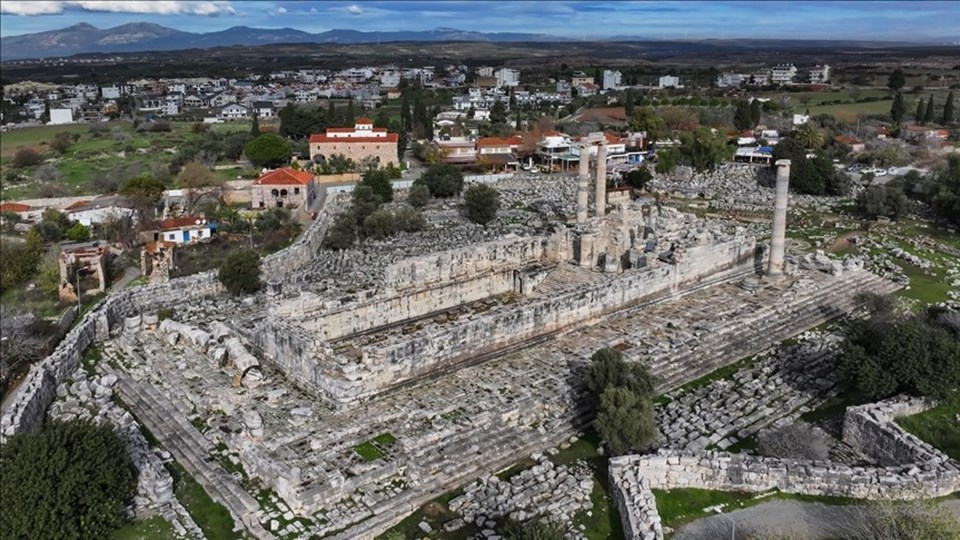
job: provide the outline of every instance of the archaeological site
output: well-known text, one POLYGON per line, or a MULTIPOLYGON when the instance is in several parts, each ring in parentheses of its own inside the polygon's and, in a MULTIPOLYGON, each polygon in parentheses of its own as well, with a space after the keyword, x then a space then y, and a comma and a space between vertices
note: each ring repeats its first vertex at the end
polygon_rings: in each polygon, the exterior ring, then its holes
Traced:
MULTIPOLYGON (((736 451, 765 427, 787 424, 829 401, 839 390, 833 368, 839 336, 827 323, 857 310, 859 293, 888 294, 903 286, 870 270, 858 256, 834 257, 797 247, 786 233, 797 205, 816 205, 816 197, 788 197, 789 159, 774 165, 728 164, 692 179, 714 188, 746 178, 740 195, 715 197, 724 204, 751 208, 764 218, 739 222, 674 203, 684 196, 655 178, 666 197, 618 197, 606 188, 606 143, 602 136, 585 138, 583 144, 596 146, 596 164, 582 159, 578 174, 543 176, 520 174, 478 178, 498 191, 502 210, 487 227, 463 219, 456 199, 434 199, 423 211, 430 227, 342 251, 319 248, 337 213, 350 204, 350 193, 320 193, 323 209, 294 245, 262 259, 263 289, 244 298, 227 294, 214 272, 147 283, 110 294, 83 315, 52 354, 32 369, 3 412, 2 437, 36 429, 46 418, 90 417, 114 423, 127 441, 139 473, 135 513, 165 517, 183 538, 205 535, 175 496, 166 463, 175 462, 228 511, 243 538, 375 539, 441 497, 449 514, 439 530, 415 516, 417 539, 471 530, 464 538, 500 538, 495 532, 502 521, 547 516, 563 524, 571 538, 585 538, 577 517, 593 513, 595 497, 608 497, 626 538, 664 539, 653 490, 688 488, 839 496, 864 499, 938 497, 960 488, 960 464, 900 428, 892 419, 933 405, 905 398, 848 408, 834 431, 828 460, 779 460, 736 451), (619 350, 627 361, 645 363, 658 381, 659 445, 652 453, 610 458, 608 476, 600 478, 582 462, 556 459, 590 431, 592 419, 583 381, 592 353, 605 346, 619 350), (751 361, 732 375, 690 387, 688 383, 748 357, 751 361)), ((157 276, 168 272, 158 243, 151 266, 157 276)))

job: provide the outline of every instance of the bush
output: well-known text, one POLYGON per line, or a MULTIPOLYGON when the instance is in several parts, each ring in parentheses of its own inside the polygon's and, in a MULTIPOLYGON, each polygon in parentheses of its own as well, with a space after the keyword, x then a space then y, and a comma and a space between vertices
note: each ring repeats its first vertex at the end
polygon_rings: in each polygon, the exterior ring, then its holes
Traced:
POLYGON ((365 218, 362 225, 362 230, 364 237, 376 240, 382 240, 394 234, 396 230, 396 226, 393 214, 389 211, 385 209, 378 209, 365 218))
POLYGON ((467 217, 475 223, 486 225, 494 219, 500 206, 499 197, 499 193, 493 188, 485 184, 479 184, 468 187, 464 195, 464 200, 467 217))
POLYGON ((205 133, 209 131, 209 125, 201 122, 191 124, 191 132, 196 134, 200 134, 205 133))
POLYGON ((31 148, 20 148, 15 152, 12 163, 13 167, 18 168, 24 168, 37 165, 41 162, 41 157, 39 153, 31 148))
POLYGON ((404 206, 396 211, 394 215, 395 226, 397 231, 408 232, 416 232, 424 230, 427 226, 426 220, 421 212, 409 206, 404 206))
POLYGON ((68 422, 48 421, 38 433, 13 435, 0 449, 0 492, 3 503, 0 507, 0 528, 11 538, 79 539, 111 537, 111 532, 124 522, 124 509, 131 501, 136 492, 136 473, 123 440, 116 436, 109 425, 98 426, 89 421, 74 420, 68 422))
POLYGON ((557 522, 542 518, 536 518, 523 522, 519 522, 511 519, 507 519, 503 526, 502 531, 504 537, 509 540, 563 540, 567 538, 566 531, 563 525, 557 522))
POLYGON ((393 186, 390 180, 389 172, 385 170, 373 169, 365 171, 362 176, 362 180, 358 185, 369 186, 380 199, 382 204, 393 200, 393 186))
POLYGON ((64 236, 68 239, 75 242, 84 242, 90 240, 91 236, 89 228, 79 223, 75 223, 65 231, 64 236))
POLYGON ((374 193, 373 188, 367 185, 357 185, 353 192, 353 214, 358 226, 362 226, 367 217, 380 208, 382 201, 379 196, 374 193))
POLYGON ((348 249, 353 246, 357 238, 357 223, 355 217, 349 214, 340 214, 336 218, 328 230, 321 245, 323 249, 337 250, 348 249))
POLYGON ((278 136, 273 134, 264 134, 249 142, 244 148, 244 153, 249 160, 257 167, 276 167, 285 165, 289 162, 291 155, 291 150, 289 145, 285 140, 278 136))
POLYGON ((57 183, 62 181, 63 176, 60 170, 52 164, 48 163, 40 166, 33 172, 33 180, 43 183, 57 183))
POLYGON ((249 294, 257 291, 260 287, 260 257, 256 251, 249 249, 240 249, 229 254, 219 268, 218 279, 228 291, 235 295, 249 294))
POLYGON ((896 220, 908 213, 910 209, 910 202, 902 190, 894 186, 886 185, 871 185, 860 193, 856 200, 856 209, 861 216, 868 219, 875 219, 881 216, 896 220))
POLYGON ((61 155, 66 153, 73 141, 69 133, 62 132, 57 134, 49 144, 49 146, 61 155))
POLYGON ((436 164, 429 167, 415 183, 426 185, 433 197, 446 198, 459 195, 463 189, 463 176, 460 170, 451 165, 443 164, 436 164))
POLYGON ((787 459, 810 460, 826 460, 829 456, 830 445, 826 435, 822 431, 806 423, 788 424, 778 428, 765 429, 758 434, 758 452, 764 456, 787 459))
POLYGON ((630 171, 623 175, 623 181, 629 186, 634 189, 643 190, 652 178, 652 175, 647 167, 640 167, 630 171))
POLYGON ((430 199, 430 190, 426 185, 420 184, 415 184, 410 189, 408 195, 408 201, 410 205, 416 208, 421 208, 427 205, 430 199))

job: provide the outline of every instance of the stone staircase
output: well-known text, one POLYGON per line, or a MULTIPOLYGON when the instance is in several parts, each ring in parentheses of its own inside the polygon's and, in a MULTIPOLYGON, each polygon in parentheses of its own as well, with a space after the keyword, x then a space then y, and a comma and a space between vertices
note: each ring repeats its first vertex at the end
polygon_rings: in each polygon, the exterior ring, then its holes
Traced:
POLYGON ((225 506, 235 521, 257 539, 273 539, 273 535, 266 531, 257 520, 258 502, 240 486, 237 482, 212 456, 213 445, 186 418, 182 413, 149 383, 141 384, 125 373, 115 370, 105 362, 100 365, 105 372, 114 374, 119 378, 114 391, 137 419, 202 487, 213 500, 225 506))

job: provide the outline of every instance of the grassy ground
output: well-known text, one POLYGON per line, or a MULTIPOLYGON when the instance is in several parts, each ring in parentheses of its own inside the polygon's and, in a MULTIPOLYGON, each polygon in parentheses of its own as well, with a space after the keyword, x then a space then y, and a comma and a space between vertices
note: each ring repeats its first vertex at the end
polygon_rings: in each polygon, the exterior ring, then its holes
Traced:
POLYGON ((174 479, 176 497, 201 529, 208 540, 237 540, 241 538, 240 534, 233 532, 234 522, 228 511, 225 507, 211 499, 202 486, 193 479, 176 461, 170 463, 169 468, 174 479))
MULTIPOLYGON (((861 115, 879 115, 888 114, 891 108, 892 103, 892 99, 869 102, 858 102, 828 105, 820 105, 808 107, 811 115, 817 115, 821 114, 834 115, 846 113, 851 113, 861 115)), ((804 106, 799 106, 795 110, 806 110, 804 106)))
POLYGON ((161 516, 156 516, 145 520, 134 522, 122 528, 115 531, 111 536, 111 540, 174 540, 176 537, 175 532, 171 524, 161 516))
POLYGON ((687 488, 668 490, 653 490, 663 526, 675 529, 680 526, 713 513, 705 509, 721 505, 723 512, 757 505, 773 499, 795 500, 837 505, 852 504, 859 502, 855 499, 836 497, 801 495, 782 493, 777 491, 761 493, 732 492, 687 488))
POLYGON ((944 452, 953 459, 960 461, 960 423, 957 419, 960 414, 960 399, 956 399, 951 402, 947 402, 920 414, 899 418, 895 421, 907 431, 913 434, 944 452))
POLYGON ((19 147, 26 146, 37 147, 35 146, 43 145, 54 138, 56 134, 64 132, 71 133, 87 133, 88 129, 88 125, 78 124, 64 125, 42 126, 29 128, 12 130, 4 133, 0 139, 0 155, 7 156, 12 156, 19 147))

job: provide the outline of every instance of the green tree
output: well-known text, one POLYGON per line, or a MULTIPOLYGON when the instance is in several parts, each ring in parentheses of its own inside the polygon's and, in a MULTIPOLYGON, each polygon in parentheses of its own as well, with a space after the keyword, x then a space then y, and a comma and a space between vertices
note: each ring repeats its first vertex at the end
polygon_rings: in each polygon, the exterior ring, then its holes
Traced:
POLYGON ((426 185, 430 192, 431 196, 441 198, 446 198, 459 195, 463 189, 463 175, 461 171, 452 165, 446 164, 436 164, 430 166, 414 183, 426 185))
POLYGON ((926 111, 924 104, 924 99, 920 98, 917 103, 917 106, 915 114, 915 120, 916 124, 920 125, 924 125, 924 119, 926 111))
POLYGON ((269 133, 266 133, 259 136, 245 146, 244 153, 249 160, 257 167, 276 167, 285 165, 289 162, 291 155, 291 150, 287 141, 277 135, 269 133))
POLYGON ((345 118, 344 122, 346 125, 351 127, 355 125, 355 115, 354 102, 352 98, 347 103, 345 118))
POLYGON ((413 117, 411 112, 409 96, 409 92, 404 92, 401 101, 401 113, 400 113, 403 130, 408 132, 413 131, 413 117))
POLYGON ((644 450, 657 438, 657 426, 652 400, 640 396, 623 387, 612 386, 605 389, 600 397, 600 404, 594 425, 613 455, 620 455, 644 450))
POLYGON ((413 122, 413 130, 415 138, 420 139, 432 139, 432 122, 427 111, 425 104, 422 97, 418 96, 414 105, 413 122))
POLYGON ((629 89, 625 91, 624 106, 625 118, 630 119, 634 112, 635 107, 634 98, 632 90, 629 89))
POLYGON ((389 131, 398 134, 397 153, 398 163, 403 164, 404 162, 404 156, 409 143, 409 134, 402 126, 400 122, 396 120, 391 120, 390 124, 389 131))
POLYGON ((824 146, 825 138, 823 130, 811 122, 807 122, 798 128, 792 137, 798 142, 803 145, 805 149, 818 149, 824 146))
POLYGON ((934 102, 933 95, 931 94, 926 104, 923 119, 924 124, 930 123, 934 121, 934 117, 935 113, 934 106, 935 108, 934 102))
POLYGON ((640 190, 644 189, 648 183, 652 180, 652 174, 647 167, 640 167, 630 171, 623 175, 623 179, 627 185, 635 189, 640 190))
POLYGON ((758 126, 762 117, 762 103, 757 99, 753 99, 750 104, 750 112, 751 128, 754 128, 758 126))
MULTIPOLYGON (((299 107, 291 102, 278 113, 280 121, 279 135, 295 139, 305 138, 314 133, 322 133, 328 126, 327 117, 319 107, 299 107)), ((258 137, 261 133, 254 133, 253 138, 258 137)))
POLYGON ((955 118, 954 105, 954 95, 952 90, 947 95, 943 110, 943 113, 941 119, 941 125, 949 125, 953 123, 955 118))
POLYGON ((931 198, 931 204, 934 211, 938 216, 949 222, 960 225, 960 156, 952 155, 948 157, 946 166, 935 175, 930 189, 933 194, 931 198))
POLYGON ((414 184, 410 189, 408 195, 408 203, 415 208, 420 208, 429 203, 430 197, 430 190, 425 184, 414 184))
POLYGON ((353 202, 352 211, 356 222, 358 226, 362 226, 366 218, 380 208, 383 202, 380 198, 369 185, 358 185, 353 191, 353 202))
POLYGON ((897 92, 901 90, 904 86, 906 82, 904 72, 899 67, 892 72, 888 78, 887 86, 892 90, 897 92))
POLYGON ((340 124, 335 102, 331 99, 329 99, 327 109, 326 116, 329 126, 337 126, 340 124))
POLYGON ((70 133, 63 132, 57 134, 49 144, 49 146, 61 155, 65 154, 72 144, 73 142, 70 133))
POLYGON ((658 117, 651 107, 641 107, 636 109, 629 119, 628 124, 631 131, 642 131, 647 133, 647 140, 654 141, 660 140, 666 137, 666 126, 662 118, 658 117))
POLYGON ((754 126, 752 119, 750 104, 745 100, 739 100, 736 105, 733 120, 734 125, 738 132, 746 131, 753 128, 754 126))
POLYGON ((892 118, 895 123, 899 124, 902 120, 906 112, 906 106, 901 92, 897 92, 894 98, 890 113, 892 118))
POLYGON ((464 199, 466 214, 469 220, 475 223, 485 226, 495 218, 500 206, 499 197, 497 190, 485 184, 476 184, 467 188, 464 194, 464 199))
POLYGON ((321 244, 322 249, 339 250, 348 249, 355 244, 357 237, 357 222, 353 215, 346 213, 338 215, 328 230, 321 244))
POLYGON ((396 226, 393 214, 389 210, 383 209, 377 209, 369 215, 365 217, 361 229, 364 237, 376 240, 382 240, 393 235, 396 231, 396 226))
POLYGON ((143 173, 128 180, 123 183, 120 188, 119 193, 124 196, 130 198, 142 222, 147 219, 155 206, 162 196, 162 194, 166 187, 163 183, 148 173, 143 173))
POLYGON ((232 295, 241 295, 255 293, 260 287, 260 255, 253 249, 238 249, 228 254, 219 268, 218 279, 232 295))
POLYGON ((905 195, 902 189, 886 185, 871 185, 857 196, 856 207, 859 214, 868 219, 875 219, 882 216, 895 220, 905 215, 910 210, 910 202, 905 195))
POLYGON ((74 242, 84 242, 90 240, 91 236, 89 228, 78 222, 69 227, 64 233, 65 237, 74 242))
POLYGON ((35 276, 36 268, 44 253, 43 240, 38 234, 28 234, 27 242, 19 242, 6 239, 0 239, 0 251, 2 255, 0 259, 0 294, 22 284, 35 276))
POLYGON ((656 381, 646 364, 625 362, 621 351, 607 347, 598 350, 591 357, 591 365, 586 375, 585 381, 587 388, 593 396, 600 396, 604 390, 610 387, 619 387, 624 388, 636 395, 643 397, 654 397, 656 381))
POLYGON ((256 110, 253 110, 252 121, 250 134, 255 138, 260 135, 260 129, 258 115, 256 110))
POLYGON ((697 171, 712 169, 718 164, 730 158, 734 149, 727 145, 725 137, 721 134, 712 132, 709 128, 700 128, 692 132, 685 132, 680 135, 681 144, 680 151, 682 157, 697 171))
POLYGON ((507 118, 506 108, 501 100, 497 100, 492 106, 490 110, 490 122, 493 124, 502 124, 506 122, 507 118))
POLYGON ((665 174, 670 172, 679 164, 681 157, 680 151, 676 148, 669 148, 664 150, 656 152, 656 158, 655 171, 660 174, 665 174))
POLYGON ((423 213, 409 206, 401 206, 394 214, 395 227, 397 231, 408 232, 417 232, 426 229, 427 223, 423 213))
POLYGON ((131 503, 136 491, 136 472, 127 451, 125 442, 116 435, 109 424, 97 425, 88 420, 57 421, 47 421, 39 432, 14 434, 0 449, 0 500, 0 527, 8 538, 41 538, 53 540, 81 540, 93 538, 110 538, 113 531, 125 522, 124 508, 131 503))
POLYGON ((390 179, 389 172, 383 169, 369 169, 363 173, 360 185, 369 186, 380 199, 381 203, 384 203, 393 201, 393 185, 390 179))

